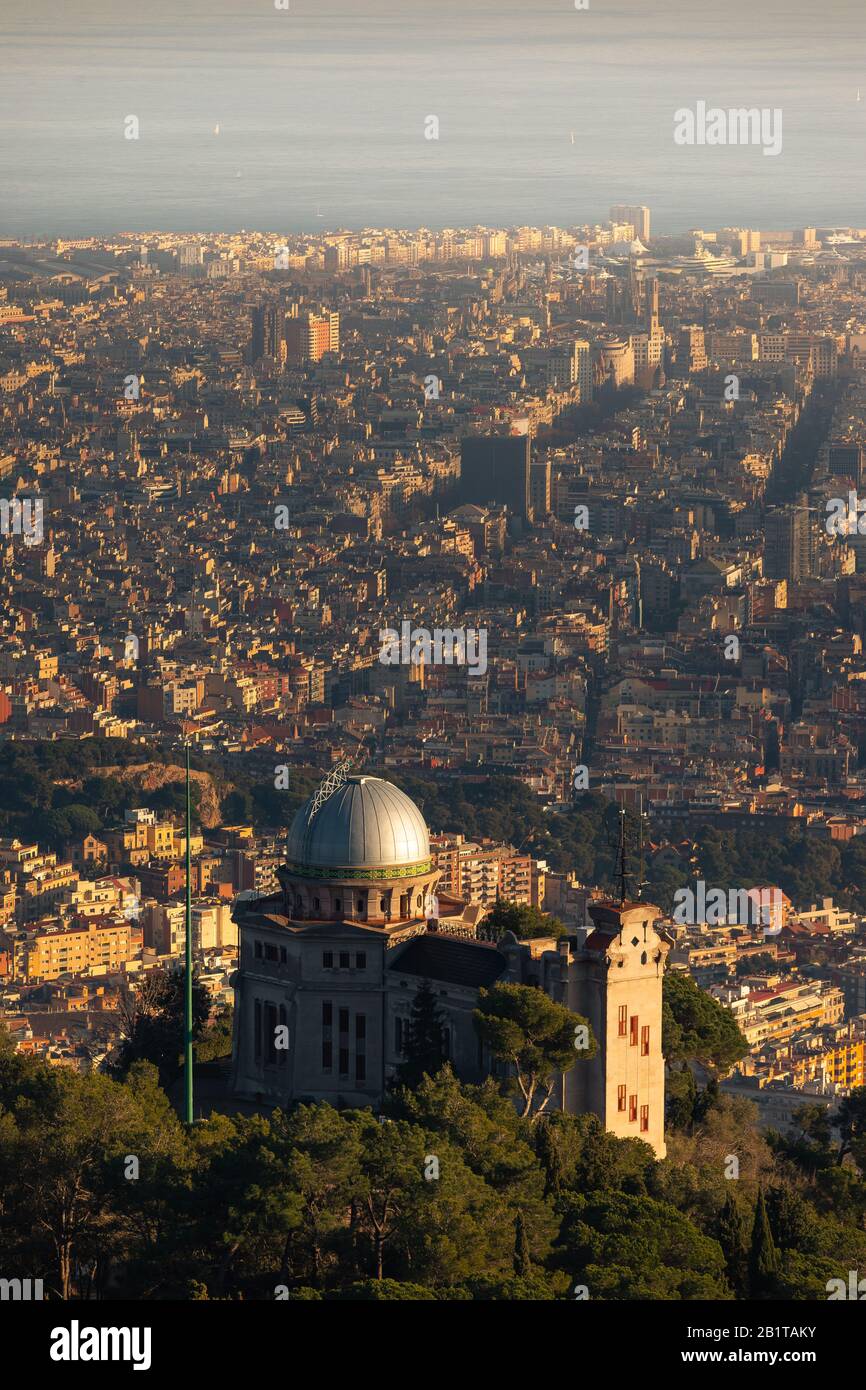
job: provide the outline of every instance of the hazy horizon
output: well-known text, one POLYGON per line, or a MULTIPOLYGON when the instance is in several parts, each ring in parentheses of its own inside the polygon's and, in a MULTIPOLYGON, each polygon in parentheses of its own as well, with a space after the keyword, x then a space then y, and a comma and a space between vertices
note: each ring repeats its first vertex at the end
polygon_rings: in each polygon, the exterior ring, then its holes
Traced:
POLYGON ((7 236, 108 234, 120 231, 236 231, 246 227, 300 232, 368 226, 568 224, 605 219, 613 202, 648 203, 656 232, 676 233, 696 225, 866 225, 866 197, 860 176, 866 139, 866 64, 857 58, 866 37, 866 14, 856 0, 829 0, 819 12, 801 0, 737 0, 704 14, 682 0, 653 8, 634 0, 592 0, 584 12, 565 0, 530 6, 511 0, 292 0, 289 11, 275 10, 273 0, 191 0, 179 14, 167 0, 151 0, 146 12, 132 12, 117 0, 68 0, 58 12, 49 0, 4 0, 0 25, 6 72, 0 90, 0 234, 7 236), (673 112, 702 100, 711 106, 781 108, 785 140, 779 157, 766 159, 758 147, 679 147, 673 141, 673 112), (124 139, 124 120, 132 114, 140 121, 140 139, 124 139), (440 139, 423 138, 428 115, 440 119, 440 139))

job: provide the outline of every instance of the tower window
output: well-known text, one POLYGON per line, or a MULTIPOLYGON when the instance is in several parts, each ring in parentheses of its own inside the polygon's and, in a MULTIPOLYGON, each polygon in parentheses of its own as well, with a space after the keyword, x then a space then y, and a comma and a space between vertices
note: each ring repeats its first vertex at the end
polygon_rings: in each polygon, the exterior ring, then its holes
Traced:
POLYGON ((629 1023, 630 1031, 630 1046, 637 1046, 638 1042, 639 1017, 636 1015, 630 1017, 629 1023))
POLYGON ((637 1120, 638 1108, 637 1097, 636 1093, 629 1096, 629 1121, 633 1122, 637 1120))
POLYGON ((625 1037, 627 1033, 627 1006, 623 1005, 619 1007, 618 1016, 618 1036, 625 1037))
POLYGON ((650 1029, 648 1025, 642 1027, 641 1032, 641 1056, 648 1056, 650 1051, 650 1029))
POLYGON ((323 952, 322 963, 324 969, 332 969, 334 962, 333 952, 328 951, 323 952))
POLYGON ((618 1088, 617 1095, 618 1105, 617 1107, 619 1112, 625 1112, 626 1108, 627 1093, 627 1089, 626 1085, 620 1085, 618 1088))
POLYGON ((340 969, 350 969, 350 954, 347 952, 341 952, 339 955, 339 965, 340 969))
POLYGON ((366 952, 357 952, 355 958, 355 969, 362 970, 366 969, 366 952))
POLYGON ((646 1133, 649 1129, 649 1105, 644 1105, 640 1107, 640 1131, 646 1133))

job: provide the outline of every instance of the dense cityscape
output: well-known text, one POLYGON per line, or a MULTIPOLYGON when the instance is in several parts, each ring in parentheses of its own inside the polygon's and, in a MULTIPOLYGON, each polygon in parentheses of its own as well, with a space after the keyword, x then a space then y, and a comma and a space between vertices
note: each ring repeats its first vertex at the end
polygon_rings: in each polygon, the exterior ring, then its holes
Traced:
POLYGON ((848 1273, 866 1267, 866 523, 862 521, 866 425, 866 229, 833 227, 705 229, 658 237, 645 205, 616 205, 601 225, 223 234, 0 241, 0 1025, 5 1271, 59 1299, 858 1299, 848 1273), (194 974, 194 1071, 183 1062, 186 932, 194 974))

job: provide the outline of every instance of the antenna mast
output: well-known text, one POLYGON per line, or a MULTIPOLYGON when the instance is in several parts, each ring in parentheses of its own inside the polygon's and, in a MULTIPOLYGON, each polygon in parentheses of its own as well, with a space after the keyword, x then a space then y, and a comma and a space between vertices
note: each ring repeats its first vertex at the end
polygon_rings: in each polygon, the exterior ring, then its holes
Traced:
POLYGON ((620 816, 619 856, 620 864, 618 876, 620 880, 620 905, 624 906, 627 896, 626 852, 625 839, 625 807, 620 807, 620 816))

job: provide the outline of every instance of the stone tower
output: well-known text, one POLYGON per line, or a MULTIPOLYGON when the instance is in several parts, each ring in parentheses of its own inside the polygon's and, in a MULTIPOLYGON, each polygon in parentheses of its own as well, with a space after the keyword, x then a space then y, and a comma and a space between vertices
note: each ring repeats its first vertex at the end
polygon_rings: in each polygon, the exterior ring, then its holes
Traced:
POLYGON ((562 1077, 561 1107, 571 1113, 594 1112, 609 1130, 620 1137, 638 1138, 650 1144, 659 1158, 664 1157, 664 1061, 661 1048, 663 975, 670 942, 653 927, 662 914, 658 908, 648 903, 603 901, 591 904, 588 910, 594 924, 581 945, 575 938, 562 938, 557 952, 546 952, 541 959, 541 985, 550 996, 588 1020, 599 1047, 595 1056, 579 1063, 562 1077))

